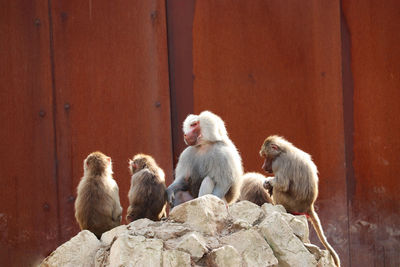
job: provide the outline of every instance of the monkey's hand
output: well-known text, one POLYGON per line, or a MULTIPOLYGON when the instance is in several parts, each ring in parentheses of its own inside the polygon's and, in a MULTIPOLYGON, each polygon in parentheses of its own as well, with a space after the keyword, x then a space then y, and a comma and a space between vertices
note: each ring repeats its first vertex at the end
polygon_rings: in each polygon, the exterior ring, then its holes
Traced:
POLYGON ((271 181, 271 179, 268 179, 264 181, 263 186, 268 192, 271 197, 273 193, 273 187, 271 181))
POLYGON ((171 210, 174 206, 175 195, 173 190, 169 189, 165 190, 167 191, 167 200, 171 208, 171 210))

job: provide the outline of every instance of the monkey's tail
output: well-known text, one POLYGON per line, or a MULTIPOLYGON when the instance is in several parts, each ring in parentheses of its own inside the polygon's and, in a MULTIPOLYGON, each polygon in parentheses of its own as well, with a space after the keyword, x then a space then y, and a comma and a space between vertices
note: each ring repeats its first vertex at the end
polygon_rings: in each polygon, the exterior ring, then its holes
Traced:
POLYGON ((321 223, 317 214, 312 207, 312 208, 309 214, 309 218, 310 218, 316 232, 320 240, 325 247, 330 253, 337 267, 340 267, 340 260, 336 252, 335 251, 328 242, 324 234, 321 223))

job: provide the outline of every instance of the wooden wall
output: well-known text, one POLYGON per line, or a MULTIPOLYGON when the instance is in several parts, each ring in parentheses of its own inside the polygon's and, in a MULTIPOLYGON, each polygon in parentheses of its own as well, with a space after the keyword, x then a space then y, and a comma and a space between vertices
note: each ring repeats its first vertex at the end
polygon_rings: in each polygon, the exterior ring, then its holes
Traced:
MULTIPOLYGON (((0 161, 0 181, 0 266, 29 266, 37 263, 50 252, 78 232, 73 207, 77 185, 82 174, 82 160, 92 151, 99 150, 112 157, 115 176, 120 188, 120 196, 125 215, 129 185, 128 158, 139 152, 151 153, 167 173, 167 184, 172 181, 173 166, 185 146, 182 141, 181 124, 188 113, 197 113, 207 109, 219 114, 225 121, 231 138, 240 150, 246 171, 261 171, 262 161, 257 154, 264 137, 279 133, 313 156, 320 173, 320 193, 317 206, 327 238, 338 251, 344 266, 400 266, 400 205, 398 180, 400 143, 400 104, 400 49, 400 1, 308 0, 197 1, 193 0, 105 1, 10 1, 0 0, 0 106, 0 161)), ((312 241, 317 242, 312 230, 312 241)))

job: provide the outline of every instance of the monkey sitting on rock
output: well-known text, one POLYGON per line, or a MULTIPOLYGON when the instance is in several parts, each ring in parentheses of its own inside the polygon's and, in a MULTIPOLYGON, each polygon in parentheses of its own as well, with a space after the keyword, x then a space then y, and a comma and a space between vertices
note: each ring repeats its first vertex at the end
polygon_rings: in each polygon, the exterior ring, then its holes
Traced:
POLYGON ((303 151, 297 148, 292 144, 283 138, 278 136, 269 136, 264 142, 260 151, 260 156, 265 159, 262 167, 266 172, 274 174, 274 177, 268 177, 265 183, 265 187, 272 192, 273 202, 284 206, 287 211, 295 215, 304 214, 310 219, 318 236, 322 243, 331 254, 336 265, 340 267, 340 261, 338 255, 328 242, 325 236, 318 216, 314 209, 314 204, 318 195, 318 181, 317 168, 312 160, 310 155, 303 151))
POLYGON ((209 111, 204 111, 197 115, 189 114, 183 123, 184 141, 188 146, 180 155, 175 172, 175 180, 167 189, 169 203, 172 208, 178 203, 184 202, 176 197, 178 191, 188 191, 194 199, 207 194, 212 194, 222 199, 225 199, 228 204, 236 201, 240 193, 241 179, 243 174, 243 170, 241 158, 235 146, 228 136, 223 120, 215 114, 209 111))
POLYGON ((131 186, 128 194, 129 202, 126 219, 129 222, 142 218, 147 218, 154 221, 159 220, 163 217, 166 217, 166 204, 167 199, 165 181, 165 175, 162 169, 157 164, 155 160, 151 156, 143 154, 136 154, 129 163, 129 168, 131 175, 131 186))
POLYGON ((122 208, 120 204, 118 185, 112 176, 112 167, 111 158, 100 152, 92 152, 84 161, 84 174, 77 188, 77 197, 75 203, 75 216, 81 230, 88 230, 92 232, 100 239, 102 234, 103 233, 110 230, 115 227, 120 225, 122 216, 122 208))

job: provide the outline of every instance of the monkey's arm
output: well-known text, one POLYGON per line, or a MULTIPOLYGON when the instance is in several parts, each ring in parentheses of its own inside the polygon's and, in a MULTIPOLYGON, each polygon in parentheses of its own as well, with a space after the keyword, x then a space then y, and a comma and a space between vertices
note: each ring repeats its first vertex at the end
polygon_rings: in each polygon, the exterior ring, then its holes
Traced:
POLYGON ((173 183, 168 187, 166 191, 167 195, 167 200, 172 208, 173 206, 174 208, 175 192, 180 191, 184 191, 188 190, 188 184, 187 179, 183 178, 179 179, 175 179, 173 183))
POLYGON ((289 189, 290 180, 286 177, 278 176, 274 176, 276 177, 268 177, 265 183, 269 183, 271 187, 275 189, 276 190, 283 192, 287 192, 289 189))
POLYGON ((122 208, 120 204, 119 194, 119 190, 117 186, 115 187, 114 188, 114 204, 112 212, 112 217, 113 221, 120 222, 121 222, 122 216, 122 208))

